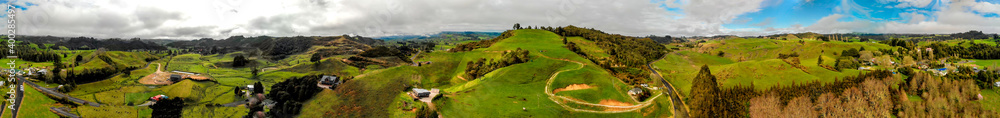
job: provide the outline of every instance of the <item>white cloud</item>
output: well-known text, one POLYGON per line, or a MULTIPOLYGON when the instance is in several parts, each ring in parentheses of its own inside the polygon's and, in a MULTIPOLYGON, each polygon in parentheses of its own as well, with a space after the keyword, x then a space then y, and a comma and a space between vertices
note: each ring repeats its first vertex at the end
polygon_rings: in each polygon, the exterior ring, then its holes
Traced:
POLYGON ((599 0, 595 1, 571 0, 425 0, 418 1, 406 0, 339 0, 279 1, 253 0, 246 1, 234 0, 176 0, 172 1, 150 0, 107 0, 87 1, 65 0, 26 0, 39 5, 30 7, 18 14, 19 25, 24 25, 19 34, 38 35, 111 37, 171 38, 192 39, 203 37, 224 38, 233 35, 260 35, 283 36, 306 35, 331 35, 352 34, 366 36, 376 36, 406 34, 423 34, 453 30, 490 30, 494 31, 509 29, 514 22, 532 26, 559 26, 574 25, 599 29, 612 33, 638 36, 653 34, 664 34, 689 36, 698 35, 716 35, 729 33, 734 30, 723 28, 722 24, 731 23, 740 15, 760 10, 762 0, 743 0, 739 1, 721 0, 667 0, 653 4, 646 0, 599 0), (680 12, 667 10, 660 5, 672 8, 678 8, 680 12))
POLYGON ((822 18, 812 25, 805 27, 803 30, 811 32, 824 33, 842 33, 857 32, 861 32, 870 31, 873 27, 874 22, 869 21, 865 20, 857 20, 845 22, 839 20, 846 16, 839 14, 833 14, 822 18))
POLYGON ((921 8, 925 7, 930 4, 933 0, 898 0, 898 2, 901 2, 895 7, 900 8, 913 7, 917 7, 921 8))
POLYGON ((956 1, 941 1, 947 5, 941 10, 933 13, 931 20, 920 22, 910 22, 908 23, 892 22, 885 23, 878 28, 875 32, 884 33, 951 33, 962 32, 970 30, 977 30, 987 32, 1000 32, 1000 18, 996 17, 985 17, 985 16, 973 13, 973 9, 982 13, 984 11, 975 9, 975 7, 984 4, 989 4, 986 2, 977 2, 973 0, 958 0, 956 1))
POLYGON ((971 8, 976 11, 987 13, 992 13, 1000 15, 1000 3, 996 4, 987 2, 978 2, 978 3, 972 6, 971 8))
POLYGON ((913 12, 915 13, 900 13, 900 16, 904 19, 908 19, 908 22, 906 23, 918 23, 926 20, 927 19, 926 16, 918 13, 913 12))

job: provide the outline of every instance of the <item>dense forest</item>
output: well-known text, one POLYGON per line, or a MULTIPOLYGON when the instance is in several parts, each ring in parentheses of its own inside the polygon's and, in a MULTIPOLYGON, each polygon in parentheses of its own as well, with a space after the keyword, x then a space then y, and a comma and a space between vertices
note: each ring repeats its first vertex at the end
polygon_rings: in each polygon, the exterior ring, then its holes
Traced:
POLYGON ((481 58, 476 61, 472 61, 468 62, 466 67, 465 74, 472 80, 476 79, 494 70, 515 64, 527 62, 532 58, 529 55, 529 51, 518 48, 518 49, 511 51, 503 52, 502 57, 496 60, 490 58, 488 62, 485 58, 481 58))

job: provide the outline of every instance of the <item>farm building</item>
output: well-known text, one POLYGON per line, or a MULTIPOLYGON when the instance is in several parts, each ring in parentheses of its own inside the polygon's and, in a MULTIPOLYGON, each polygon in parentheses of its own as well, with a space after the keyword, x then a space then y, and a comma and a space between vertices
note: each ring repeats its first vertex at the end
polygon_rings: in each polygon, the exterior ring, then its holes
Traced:
POLYGON ((171 74, 169 78, 170 82, 171 81, 177 82, 182 80, 183 76, 181 75, 175 74, 171 74))
POLYGON ((635 87, 637 88, 634 88, 628 91, 628 94, 632 96, 634 96, 639 95, 643 93, 643 90, 641 88, 635 87))
POLYGON ((426 90, 427 89, 413 88, 411 94, 412 94, 417 97, 419 98, 428 97, 430 95, 430 91, 426 90))
POLYGON ((334 76, 322 76, 321 80, 320 81, 321 84, 328 85, 336 85, 341 83, 341 82, 338 77, 334 76))

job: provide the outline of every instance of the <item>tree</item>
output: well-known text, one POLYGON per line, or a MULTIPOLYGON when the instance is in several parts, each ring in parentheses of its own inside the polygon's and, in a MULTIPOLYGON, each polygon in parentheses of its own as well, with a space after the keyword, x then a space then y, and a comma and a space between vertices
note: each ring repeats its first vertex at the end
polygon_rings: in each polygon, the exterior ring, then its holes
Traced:
POLYGON ((773 117, 780 116, 782 107, 778 97, 774 96, 773 94, 769 94, 769 95, 758 96, 751 99, 750 102, 749 110, 750 116, 752 118, 768 118, 773 117))
POLYGON ((310 61, 312 62, 316 62, 321 60, 322 59, 321 55, 317 54, 319 53, 315 53, 311 55, 310 61))
POLYGON ((817 66, 822 65, 823 61, 823 57, 821 54, 818 58, 818 59, 817 65, 819 65, 817 66))
POLYGON ((863 60, 871 60, 874 56, 874 54, 870 51, 861 51, 859 55, 860 55, 860 59, 863 60))
POLYGON ((232 63, 233 67, 242 67, 246 65, 249 61, 242 55, 237 55, 234 59, 232 63))
POLYGON ((714 105, 717 101, 716 95, 719 90, 717 86, 716 79, 711 73, 707 65, 703 65, 700 71, 694 80, 691 94, 692 96, 690 110, 691 108, 691 116, 693 117, 700 118, 704 117, 711 118, 716 118, 718 114, 715 111, 720 109, 715 109, 714 105))
POLYGON ((783 112, 785 117, 790 118, 801 118, 818 117, 818 112, 814 111, 814 107, 812 102, 809 97, 805 96, 801 96, 793 99, 789 101, 787 106, 784 108, 783 112))
POLYGON ((78 64, 82 61, 83 57, 81 55, 77 55, 75 58, 74 65, 80 65, 78 64))
POLYGON ((163 99, 159 101, 158 100, 156 104, 151 105, 150 108, 153 109, 151 116, 155 118, 180 118, 182 115, 182 113, 184 105, 184 100, 174 97, 169 98, 171 99, 163 99))
POLYGON ((257 82, 254 84, 254 88, 253 92, 254 92, 253 94, 261 93, 265 93, 264 92, 265 87, 259 82, 257 82))
POLYGON ((257 66, 253 66, 255 67, 251 68, 252 70, 251 69, 252 78, 256 79, 257 77, 257 76, 261 70, 262 69, 257 68, 257 66))
POLYGON ((513 27, 513 29, 521 29, 521 27, 519 23, 515 23, 513 27))

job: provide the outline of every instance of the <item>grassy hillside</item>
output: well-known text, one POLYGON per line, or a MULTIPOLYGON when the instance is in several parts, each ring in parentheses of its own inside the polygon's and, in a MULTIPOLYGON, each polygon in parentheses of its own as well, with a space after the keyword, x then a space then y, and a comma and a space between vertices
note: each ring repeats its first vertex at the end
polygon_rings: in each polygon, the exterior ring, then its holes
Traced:
POLYGON ((689 95, 692 80, 698 72, 697 67, 707 64, 723 87, 741 85, 748 86, 752 83, 759 91, 774 86, 815 81, 831 82, 838 78, 847 76, 856 75, 862 71, 851 69, 845 69, 839 72, 826 69, 817 65, 817 58, 823 57, 824 65, 833 66, 835 59, 841 51, 853 48, 858 49, 863 47, 867 50, 888 49, 895 49, 887 45, 875 43, 859 42, 848 42, 832 41, 828 42, 811 40, 785 40, 732 38, 734 39, 708 41, 695 48, 684 48, 679 51, 668 54, 661 60, 654 62, 653 66, 683 95, 689 95), (790 54, 794 53, 799 54, 800 64, 804 69, 797 68, 777 58, 779 54, 790 54))
MULTIPOLYGON (((393 98, 409 90, 400 84, 413 83, 413 87, 442 89, 442 97, 435 100, 434 104, 441 115, 448 117, 512 117, 519 116, 542 117, 553 117, 576 116, 583 117, 606 116, 625 116, 638 117, 642 115, 637 112, 631 112, 612 114, 601 114, 569 111, 549 99, 545 92, 546 82, 554 72, 576 68, 580 65, 569 61, 583 62, 587 64, 583 69, 565 72, 557 77, 551 88, 560 88, 569 84, 587 84, 598 86, 593 89, 562 93, 559 95, 574 97, 593 103, 606 99, 635 103, 623 93, 627 86, 587 60, 563 47, 560 36, 547 31, 526 29, 514 31, 511 37, 497 42, 490 47, 477 49, 471 51, 450 53, 442 51, 423 53, 414 60, 419 62, 430 61, 432 64, 421 66, 402 66, 376 70, 363 74, 334 91, 323 91, 310 102, 315 104, 307 104, 302 109, 324 109, 322 110, 304 110, 300 117, 316 117, 332 115, 345 116, 408 116, 415 113, 405 110, 401 103, 411 99, 378 99, 382 98, 393 98), (471 80, 459 77, 463 72, 467 62, 481 58, 498 58, 502 52, 519 48, 530 51, 531 61, 501 68, 486 74, 482 78, 471 80), (521 108, 529 109, 523 112, 521 108), (385 104, 391 106, 386 109, 385 104)), ((659 104, 656 108, 651 107, 644 111, 661 110, 669 105, 659 104)))

